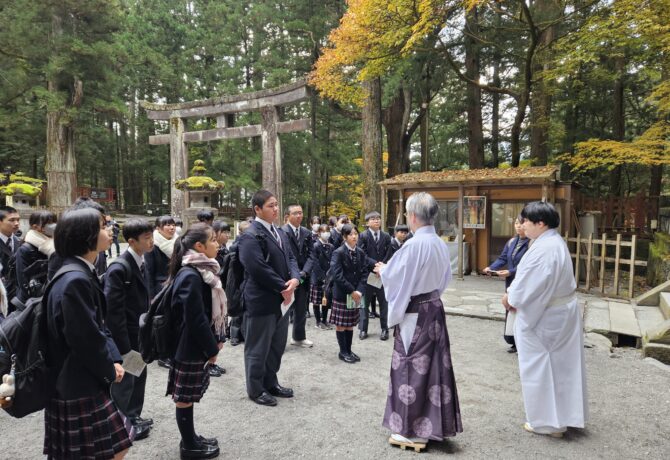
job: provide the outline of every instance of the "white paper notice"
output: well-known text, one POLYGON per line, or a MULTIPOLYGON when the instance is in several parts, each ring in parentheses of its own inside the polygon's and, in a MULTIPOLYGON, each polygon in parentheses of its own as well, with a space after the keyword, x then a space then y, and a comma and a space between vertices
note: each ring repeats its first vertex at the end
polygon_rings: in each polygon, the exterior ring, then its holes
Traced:
POLYGON ((291 298, 289 302, 287 303, 281 303, 280 306, 282 314, 282 316, 286 315, 290 307, 291 307, 295 300, 295 294, 293 293, 291 298))
POLYGON ((413 338, 418 318, 418 313, 406 313, 403 320, 399 325, 401 338, 402 340, 406 356, 408 353, 408 351, 411 345, 412 338, 413 338))
POLYGON ((382 282, 381 277, 371 272, 368 277, 367 280, 367 284, 379 289, 381 289, 383 285, 382 282))
POLYGON ((140 353, 134 350, 132 350, 126 354, 122 356, 123 359, 122 366, 126 372, 136 377, 140 376, 146 367, 146 363, 144 362, 140 353))

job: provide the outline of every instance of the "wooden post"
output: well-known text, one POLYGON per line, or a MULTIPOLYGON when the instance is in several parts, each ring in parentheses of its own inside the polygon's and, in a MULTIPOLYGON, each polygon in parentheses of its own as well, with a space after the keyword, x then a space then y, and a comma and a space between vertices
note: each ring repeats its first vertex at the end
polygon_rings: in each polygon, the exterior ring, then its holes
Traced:
POLYGON ((458 218, 458 228, 457 239, 458 243, 457 278, 459 280, 463 280, 463 224, 463 196, 464 194, 463 185, 459 185, 458 218))
POLYGON ((628 295, 631 300, 634 296, 634 282, 635 268, 636 246, 636 236, 634 233, 632 236, 630 258, 630 269, 629 290, 628 295))
POLYGON ((188 205, 188 193, 175 188, 176 181, 188 178, 188 151, 186 143, 184 141, 184 135, 186 128, 185 120, 181 118, 170 118, 170 154, 171 200, 171 215, 183 218, 183 212, 188 205))
POLYGON ((616 245, 615 260, 614 277, 615 295, 619 295, 619 268, 620 262, 621 240, 621 233, 617 234, 616 245))
POLYGON ((581 234, 577 233, 576 245, 575 256, 575 279, 577 287, 579 286, 580 264, 581 239, 581 234))
POLYGON ((280 212, 280 218, 283 212, 282 187, 281 147, 277 131, 277 125, 279 118, 277 108, 273 106, 267 106, 262 108, 261 112, 262 118, 261 130, 262 148, 262 187, 275 195, 278 201, 280 212))
POLYGON ((585 289, 588 293, 590 286, 591 271, 592 255, 592 234, 589 234, 587 250, 586 274, 585 289))
POLYGON ((600 279, 600 283, 599 287, 602 294, 604 294, 605 290, 604 286, 605 272, 606 243, 607 235, 608 234, 604 233, 602 235, 601 251, 600 262, 600 273, 599 271, 600 279))

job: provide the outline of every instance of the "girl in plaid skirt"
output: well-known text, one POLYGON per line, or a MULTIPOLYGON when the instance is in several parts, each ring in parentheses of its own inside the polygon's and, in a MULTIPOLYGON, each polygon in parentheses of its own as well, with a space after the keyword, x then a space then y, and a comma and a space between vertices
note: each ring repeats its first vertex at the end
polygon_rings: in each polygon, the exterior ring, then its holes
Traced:
POLYGON ((220 267, 215 258, 219 247, 215 233, 208 225, 202 223, 194 225, 176 240, 169 270, 169 279, 172 284, 172 308, 178 312, 182 312, 182 331, 169 374, 166 395, 170 395, 175 403, 177 424, 181 435, 180 450, 181 458, 212 458, 219 455, 219 447, 216 438, 205 438, 196 434, 193 417, 193 403, 201 400, 209 384, 209 367, 215 364, 218 353, 223 344, 223 330, 226 312, 226 300, 219 276, 220 267))
POLYGON ((48 459, 122 459, 131 445, 132 427, 129 422, 119 411, 109 395, 111 382, 121 382, 124 374, 121 356, 103 321, 106 305, 101 285, 95 273, 94 263, 99 252, 108 250, 112 239, 105 227, 104 216, 96 209, 86 208, 65 212, 56 227, 54 239, 56 252, 63 260, 63 268, 55 275, 47 296, 48 345, 46 359, 50 368, 58 370, 55 385, 55 392, 45 408, 44 414, 45 426, 44 453, 48 459))
POLYGON ((368 274, 375 266, 376 262, 365 254, 362 249, 357 247, 358 233, 355 227, 349 223, 342 227, 341 233, 345 243, 332 253, 330 269, 333 277, 333 296, 331 316, 331 323, 336 326, 336 334, 340 350, 338 358, 348 363, 354 363, 361 360, 357 354, 353 353, 351 349, 353 334, 353 328, 359 321, 359 310, 365 290, 368 274))
POLYGON ((326 273, 330 267, 330 263, 333 250, 333 246, 329 243, 330 233, 329 228, 326 224, 318 226, 318 238, 314 243, 311 255, 312 261, 311 284, 310 301, 313 306, 313 310, 316 321, 316 327, 320 329, 332 329, 327 320, 327 313, 332 300, 332 293, 330 298, 326 299, 324 292, 324 284, 326 277, 326 273))

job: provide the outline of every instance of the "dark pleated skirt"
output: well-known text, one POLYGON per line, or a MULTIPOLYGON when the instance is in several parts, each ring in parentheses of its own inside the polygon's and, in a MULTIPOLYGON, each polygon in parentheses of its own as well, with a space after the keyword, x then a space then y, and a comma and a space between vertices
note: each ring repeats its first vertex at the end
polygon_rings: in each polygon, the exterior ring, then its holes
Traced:
POLYGON ((172 396, 173 401, 177 402, 188 403, 199 402, 209 386, 210 378, 207 368, 204 367, 206 361, 193 361, 185 362, 175 361, 169 372, 166 394, 172 396))
POLYGON ((345 327, 353 327, 358 324, 360 315, 360 308, 350 309, 346 309, 346 302, 341 302, 333 299, 332 304, 330 320, 330 323, 336 326, 345 327))
POLYGON ((129 448, 132 444, 134 432, 129 420, 119 412, 115 404, 102 390, 97 396, 71 400, 51 399, 44 411, 45 423, 45 436, 43 453, 50 459, 69 459, 86 460, 112 459, 117 453, 129 448))
POLYGON ((314 305, 318 306, 322 305, 322 301, 324 294, 323 285, 323 281, 318 282, 311 285, 310 296, 309 301, 314 305))

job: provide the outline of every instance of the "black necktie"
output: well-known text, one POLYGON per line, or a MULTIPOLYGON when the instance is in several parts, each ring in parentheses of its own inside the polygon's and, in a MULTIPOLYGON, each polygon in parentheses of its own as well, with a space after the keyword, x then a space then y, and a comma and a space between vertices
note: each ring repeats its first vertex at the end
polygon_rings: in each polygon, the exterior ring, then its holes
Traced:
POLYGON ((297 241, 299 238, 299 229, 295 229, 295 235, 297 241))
POLYGON ((379 242, 378 241, 378 233, 376 232, 373 233, 375 243, 379 242))
POLYGON ((274 225, 271 225, 270 229, 273 236, 276 240, 280 247, 281 247, 281 241, 277 232, 274 227, 274 225))
POLYGON ((140 266, 140 271, 143 279, 144 277, 145 279, 145 265, 143 261, 140 266))

